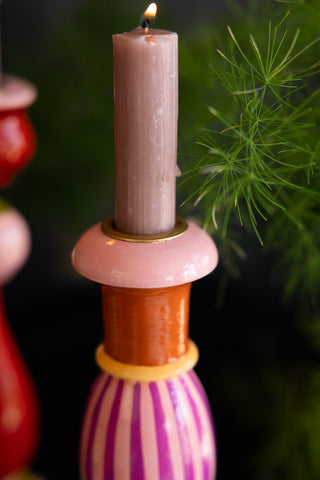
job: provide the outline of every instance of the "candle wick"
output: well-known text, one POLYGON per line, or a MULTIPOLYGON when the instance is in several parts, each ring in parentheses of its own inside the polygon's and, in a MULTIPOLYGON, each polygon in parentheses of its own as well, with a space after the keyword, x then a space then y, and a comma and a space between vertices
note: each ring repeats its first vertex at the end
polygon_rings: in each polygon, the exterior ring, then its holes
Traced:
POLYGON ((147 33, 149 30, 150 20, 149 18, 145 18, 143 22, 143 25, 142 26, 144 30, 144 33, 147 33))

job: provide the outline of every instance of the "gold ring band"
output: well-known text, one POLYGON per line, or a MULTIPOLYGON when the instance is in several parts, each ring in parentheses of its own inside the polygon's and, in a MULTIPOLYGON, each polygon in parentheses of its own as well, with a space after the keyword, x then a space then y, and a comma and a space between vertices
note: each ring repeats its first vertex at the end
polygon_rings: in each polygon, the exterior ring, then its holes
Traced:
POLYGON ((187 230, 188 226, 187 222, 185 220, 178 217, 176 220, 176 224, 174 229, 170 231, 161 234, 151 235, 134 235, 121 232, 116 229, 115 225, 115 221, 113 217, 111 217, 102 222, 101 227, 103 233, 112 238, 129 242, 143 243, 156 242, 168 240, 175 238, 183 234, 187 230))

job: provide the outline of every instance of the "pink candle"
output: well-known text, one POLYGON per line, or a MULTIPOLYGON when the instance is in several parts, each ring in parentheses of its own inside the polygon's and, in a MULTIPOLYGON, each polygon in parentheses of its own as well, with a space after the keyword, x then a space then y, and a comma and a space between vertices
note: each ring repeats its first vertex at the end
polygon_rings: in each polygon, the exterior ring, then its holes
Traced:
POLYGON ((178 35, 172 32, 139 27, 133 31, 113 36, 114 76, 115 152, 115 215, 116 227, 119 231, 131 234, 145 235, 162 233, 172 230, 175 225, 175 198, 177 163, 178 75, 178 35))

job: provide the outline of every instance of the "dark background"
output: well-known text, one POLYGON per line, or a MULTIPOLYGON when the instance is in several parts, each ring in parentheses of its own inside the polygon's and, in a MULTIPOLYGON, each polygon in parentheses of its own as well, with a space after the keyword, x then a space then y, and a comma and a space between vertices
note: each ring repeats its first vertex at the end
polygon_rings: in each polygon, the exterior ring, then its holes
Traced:
MULTIPOLYGON (((32 164, 18 176, 14 184, 1 192, 3 197, 10 200, 28 219, 33 237, 33 249, 27 264, 6 289, 7 310, 11 325, 31 371, 38 390, 42 409, 42 439, 33 469, 53 480, 78 479, 78 446, 82 415, 89 390, 98 372, 92 355, 103 334, 99 286, 79 277, 71 267, 71 250, 84 230, 113 213, 112 76, 111 34, 135 27, 145 7, 144 1, 130 2, 129 13, 123 13, 127 2, 79 1, 74 0, 44 1, 2 0, 3 70, 28 78, 39 88, 39 100, 29 111, 38 135, 38 153, 32 164)), ((304 387, 311 368, 317 370, 318 355, 295 321, 295 301, 284 305, 280 288, 270 281, 270 273, 276 258, 274 254, 262 254, 256 239, 247 238, 245 243, 250 255, 241 265, 241 279, 226 281, 226 271, 221 263, 212 275, 195 283, 192 290, 191 313, 191 336, 200 349, 200 361, 196 369, 208 394, 216 424, 218 443, 218 480, 291 478, 292 455, 303 451, 298 447, 304 438, 292 428, 297 414, 308 410, 304 387), (289 441, 297 435, 296 444, 289 441)), ((202 1, 190 2, 163 0, 158 2, 159 12, 158 26, 179 31, 180 44, 208 22, 224 21, 229 12, 223 2, 202 1)), ((188 97, 180 99, 179 146, 184 148, 183 131, 189 127, 183 111, 188 109, 188 97)), ((299 478, 318 478, 313 467, 306 467, 299 478)), ((179 209, 179 216, 187 215, 188 210, 179 209)), ((313 388, 318 392, 318 381, 313 388)))

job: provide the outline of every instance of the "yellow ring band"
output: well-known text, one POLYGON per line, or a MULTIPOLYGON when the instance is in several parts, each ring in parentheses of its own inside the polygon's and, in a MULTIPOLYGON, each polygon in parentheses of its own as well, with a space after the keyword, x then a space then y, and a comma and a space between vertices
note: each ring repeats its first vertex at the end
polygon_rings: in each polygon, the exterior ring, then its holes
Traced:
POLYGON ((182 357, 171 363, 158 366, 142 366, 126 364, 118 361, 109 356, 105 351, 103 343, 98 346, 95 353, 95 358, 99 367, 106 372, 118 378, 129 381, 149 382, 163 380, 177 376, 192 369, 198 361, 199 355, 197 346, 189 338, 188 345, 189 347, 187 353, 182 357))

